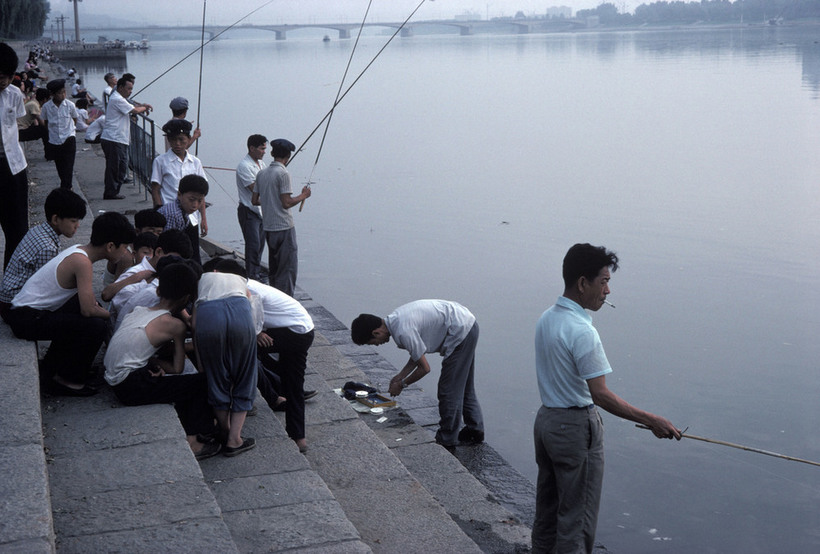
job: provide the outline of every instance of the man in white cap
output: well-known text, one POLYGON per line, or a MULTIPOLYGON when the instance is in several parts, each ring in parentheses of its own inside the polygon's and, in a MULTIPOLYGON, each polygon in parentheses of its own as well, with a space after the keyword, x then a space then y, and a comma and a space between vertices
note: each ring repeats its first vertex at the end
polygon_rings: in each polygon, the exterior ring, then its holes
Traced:
MULTIPOLYGON (((185 120, 187 116, 187 112, 189 107, 189 103, 187 99, 183 97, 176 97, 170 102, 169 106, 172 112, 172 119, 176 119, 185 120)), ((193 134, 189 137, 189 141, 186 149, 190 148, 193 143, 202 135, 198 126, 193 130, 193 134)), ((171 147, 166 134, 165 145, 166 152, 171 147)), ((193 122, 191 126, 193 127, 193 122)))

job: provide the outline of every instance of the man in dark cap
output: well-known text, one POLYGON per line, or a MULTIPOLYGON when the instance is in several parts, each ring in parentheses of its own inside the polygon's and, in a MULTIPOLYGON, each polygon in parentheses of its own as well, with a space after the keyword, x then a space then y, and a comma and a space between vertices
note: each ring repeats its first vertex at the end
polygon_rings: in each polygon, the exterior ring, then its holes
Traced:
POLYGON ((104 199, 123 199, 119 192, 127 176, 128 158, 128 150, 130 143, 130 114, 149 113, 154 108, 149 104, 143 104, 136 106, 129 103, 127 99, 133 91, 134 82, 128 78, 126 74, 118 80, 116 90, 111 94, 106 110, 106 116, 103 131, 101 135, 101 144, 106 160, 104 199))
MULTIPOLYGON (((170 144, 170 149, 153 160, 151 182, 151 193, 154 205, 157 209, 168 203, 173 204, 177 199, 179 191, 179 182, 184 176, 194 174, 205 178, 205 174, 200 160, 189 153, 187 149, 190 141, 192 124, 188 121, 183 119, 171 119, 162 128, 167 140, 170 144)), ((205 203, 203 201, 198 211, 189 216, 191 223, 190 231, 192 243, 198 240, 199 235, 206 236, 208 229, 207 224, 205 203)))
MULTIPOLYGON (((169 106, 172 112, 172 119, 185 120, 187 116, 187 112, 189 107, 189 103, 187 99, 183 97, 176 97, 170 102, 169 106)), ((189 138, 187 148, 191 148, 191 145, 202 135, 198 126, 193 130, 193 134, 189 138)), ((170 144, 166 135, 165 146, 166 151, 170 149, 170 144)))
POLYGON ((42 118, 48 131, 47 159, 54 160, 60 180, 60 187, 72 189, 73 171, 76 153, 75 125, 79 114, 75 105, 70 101, 66 99, 65 79, 57 79, 49 82, 46 87, 52 98, 42 106, 42 118))
POLYGON ((0 142, 0 223, 5 237, 4 260, 3 268, 7 265, 15 249, 28 230, 28 194, 27 163, 18 139, 18 130, 15 118, 25 116, 24 99, 21 89, 10 86, 19 62, 16 52, 8 44, 0 42, 0 111, 3 115, 0 142))
POLYGON ((252 196, 253 205, 262 206, 263 216, 263 226, 269 251, 269 265, 270 285, 293 297, 298 267, 298 251, 293 218, 289 209, 311 196, 310 185, 305 185, 298 196, 293 196, 290 177, 286 167, 295 148, 293 143, 285 139, 275 139, 270 144, 274 163, 257 173, 256 186, 252 196))

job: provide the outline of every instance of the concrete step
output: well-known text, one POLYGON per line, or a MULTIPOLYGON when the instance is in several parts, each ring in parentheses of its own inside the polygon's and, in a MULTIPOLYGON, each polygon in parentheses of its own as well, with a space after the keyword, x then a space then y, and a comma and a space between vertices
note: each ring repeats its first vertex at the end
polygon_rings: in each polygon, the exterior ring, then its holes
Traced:
MULTIPOLYGON (((3 353, 0 363, 0 428, 4 429, 0 436, 0 472, 3 476, 0 487, 0 552, 54 552, 54 536, 46 462, 43 447, 42 425, 36 350, 34 344, 16 339, 7 325, 0 323, 0 347, 3 353)), ((0 236, 0 256, 2 252, 3 241, 0 236)))
POLYGON ((224 552, 238 552, 215 500, 184 437, 184 432, 173 408, 169 405, 123 407, 109 388, 104 388, 99 395, 88 398, 43 398, 43 428, 57 550, 62 552, 153 551, 160 545, 170 551, 214 550, 224 552))
MULTIPOLYGON (((349 402, 333 394, 333 401, 339 400, 351 414, 347 421, 340 415, 324 419, 308 412, 308 437, 318 431, 323 439, 333 433, 333 452, 325 446, 315 458, 309 451, 307 456, 343 506, 352 505, 358 510, 356 514, 347 513, 374 551, 397 552, 418 547, 418 552, 469 552, 468 545, 415 543, 427 527, 429 534, 433 525, 442 525, 440 512, 447 515, 447 528, 453 522, 481 551, 497 553, 529 551, 530 527, 467 469, 457 457, 435 443, 434 432, 438 422, 437 404, 417 390, 409 389, 399 397, 400 407, 388 409, 383 417, 354 411, 349 402), (415 495, 416 484, 424 489, 425 501, 435 502, 436 507, 425 514, 430 520, 421 521, 419 507, 403 513, 407 506, 397 505, 395 495, 406 494, 409 487, 415 495), (389 523, 375 547, 369 541, 357 518, 370 519, 373 512, 389 523), (351 457, 359 458, 362 467, 351 475, 335 469, 351 457), (426 428, 416 423, 404 406, 409 406, 416 418, 428 418, 431 427, 426 428), (382 498, 381 491, 395 498, 382 498), (371 431, 373 436, 364 432, 363 427, 371 431), (388 458, 385 449, 394 456, 388 458), (363 491, 375 493, 366 496, 363 491)), ((338 389, 348 380, 385 384, 398 370, 373 350, 354 346, 349 339, 349 330, 322 306, 303 295, 299 299, 307 308, 321 334, 314 343, 308 359, 309 368, 331 388, 338 389)), ((532 488, 531 484, 511 468, 487 445, 475 447, 457 447, 457 453, 467 458, 483 458, 485 453, 493 462, 483 466, 487 474, 532 488)), ((442 528, 434 539, 463 540, 460 533, 442 528)), ((312 378, 306 388, 317 388, 312 378)))

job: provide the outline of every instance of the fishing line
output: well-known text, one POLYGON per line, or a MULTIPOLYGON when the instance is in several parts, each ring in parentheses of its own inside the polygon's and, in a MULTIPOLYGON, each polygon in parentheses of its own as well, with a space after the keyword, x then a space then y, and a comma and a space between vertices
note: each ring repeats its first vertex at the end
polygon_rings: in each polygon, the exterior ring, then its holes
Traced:
POLYGON ((340 103, 353 87, 392 41, 427 0, 421 0, 421 1, 382 47, 348 87, 345 91, 334 104, 330 111, 326 114, 313 130, 297 149, 291 157, 289 163, 293 160, 321 126, 331 115, 336 106, 340 103))
POLYGON ((216 169, 228 171, 235 171, 233 170, 229 170, 221 168, 217 168, 203 167, 203 169, 210 179, 212 179, 217 185, 226 195, 234 203, 239 203, 238 199, 235 199, 229 191, 224 187, 222 185, 218 179, 208 170, 211 169, 216 169))
MULTIPOLYGON (((330 111, 317 154, 314 163, 313 167, 307 181, 308 187, 312 183, 312 179, 322 151, 324 142, 328 132, 334 111, 339 99, 341 93, 353 58, 372 4, 372 0, 369 0, 368 5, 363 18, 354 44, 352 49, 342 78, 334 100, 333 106, 330 111)), ((299 211, 301 212, 304 206, 306 198, 300 204, 299 211)))
MULTIPOLYGON (((204 50, 204 44, 206 13, 207 0, 203 0, 203 10, 201 34, 200 56, 199 77, 199 81, 197 101, 197 115, 196 120, 198 125, 201 121, 200 116, 201 103, 202 85, 204 50)), ((195 155, 198 155, 198 139, 195 146, 195 155)))
POLYGON ((145 86, 135 93, 131 94, 131 99, 145 90, 190 57, 202 49, 206 45, 215 40, 224 33, 231 29, 249 17, 262 9, 277 0, 269 0, 259 7, 253 10, 232 24, 213 36, 201 46, 191 52, 151 81, 145 86))

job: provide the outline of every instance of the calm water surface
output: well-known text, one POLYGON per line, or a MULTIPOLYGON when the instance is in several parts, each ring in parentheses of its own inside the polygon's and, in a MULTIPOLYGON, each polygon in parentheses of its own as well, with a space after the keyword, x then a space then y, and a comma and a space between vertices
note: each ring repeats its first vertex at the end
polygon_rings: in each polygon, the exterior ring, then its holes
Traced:
MULTIPOLYGON (((611 281, 613 309, 605 307, 593 316, 614 369, 607 383, 631 403, 666 416, 692 433, 820 461, 818 245, 820 241, 820 34, 815 28, 775 29, 524 36, 420 36, 395 41, 338 107, 315 171, 314 195, 296 218, 300 247, 300 285, 347 324, 361 311, 384 314, 408 300, 437 296, 468 305, 481 322, 477 384, 486 415, 488 441, 527 477, 536 477, 530 426, 540 404, 534 376, 533 332, 536 320, 562 291, 560 260, 574 242, 600 243, 618 252, 623 264, 611 281)), ((820 552, 820 472, 819 468, 693 441, 660 441, 629 423, 605 414, 607 469, 597 538, 614 552, 820 552)), ((332 105, 353 41, 320 42, 321 35, 291 33, 283 43, 260 34, 215 42, 206 48, 201 113, 203 132, 199 155, 206 166, 234 168, 245 153, 245 138, 253 132, 301 143, 332 105)), ((212 170, 209 218, 212 236, 240 247, 233 173, 212 170)), ((137 97, 158 107, 156 119, 163 122, 170 99, 181 94, 193 101, 189 119, 196 118, 198 54, 137 97)), ((195 47, 195 42, 166 42, 127 57, 140 88, 195 47)), ((310 176, 321 132, 290 165, 295 184, 310 176)), ((362 40, 350 74, 356 76, 387 38, 372 35, 362 40)), ((87 83, 99 94, 105 68, 87 68, 87 83)), ((379 351, 399 366, 406 361, 403 352, 388 344, 379 351)), ((436 370, 420 384, 433 396, 436 370)))

